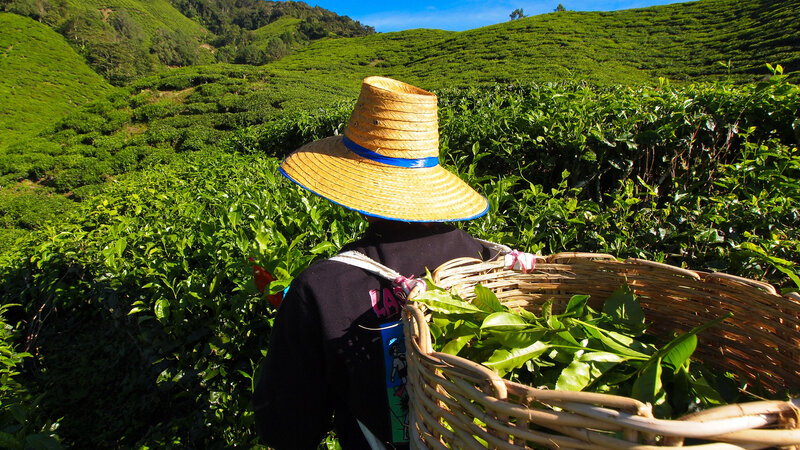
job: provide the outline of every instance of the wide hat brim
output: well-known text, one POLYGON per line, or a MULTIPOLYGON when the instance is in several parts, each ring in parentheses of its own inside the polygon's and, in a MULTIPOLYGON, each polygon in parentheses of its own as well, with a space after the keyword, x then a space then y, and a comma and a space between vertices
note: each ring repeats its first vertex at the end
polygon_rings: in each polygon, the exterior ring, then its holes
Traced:
POLYGON ((344 145, 342 136, 332 136, 308 144, 295 151, 281 163, 280 170, 283 175, 304 188, 337 204, 369 216, 411 222, 429 222, 470 220, 484 215, 489 209, 488 201, 458 177, 437 164, 433 167, 415 168, 399 167, 378 162, 359 156, 344 145))

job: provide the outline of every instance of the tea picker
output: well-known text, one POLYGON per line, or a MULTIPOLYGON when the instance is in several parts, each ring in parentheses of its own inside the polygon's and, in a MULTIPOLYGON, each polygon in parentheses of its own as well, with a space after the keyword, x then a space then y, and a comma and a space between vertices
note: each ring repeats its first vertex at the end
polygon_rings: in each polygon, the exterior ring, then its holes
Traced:
MULTIPOLYGON (((409 400, 405 382, 405 346, 401 312, 410 291, 425 286, 418 278, 446 261, 462 257, 489 259, 510 249, 475 239, 463 231, 444 222, 473 220, 487 213, 489 201, 440 165, 437 98, 434 94, 402 82, 383 77, 369 77, 363 80, 361 92, 343 135, 329 137, 305 145, 287 157, 280 165, 280 172, 296 184, 339 205, 362 214, 370 223, 363 237, 344 246, 337 257, 315 262, 294 279, 276 314, 267 353, 253 398, 257 429, 264 443, 275 448, 315 448, 331 427, 344 449, 409 447, 409 400)), ((530 266, 533 257, 514 252, 509 258, 510 265, 530 266)))

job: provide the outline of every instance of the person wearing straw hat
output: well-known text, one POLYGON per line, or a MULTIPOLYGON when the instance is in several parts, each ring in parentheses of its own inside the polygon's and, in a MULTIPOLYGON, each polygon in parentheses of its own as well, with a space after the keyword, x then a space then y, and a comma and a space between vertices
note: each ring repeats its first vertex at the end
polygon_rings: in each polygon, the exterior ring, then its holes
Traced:
POLYGON ((428 270, 457 257, 491 258, 494 248, 445 222, 471 220, 488 212, 488 200, 439 164, 437 97, 430 92, 390 78, 370 77, 363 80, 361 92, 343 135, 329 137, 305 145, 287 157, 280 165, 280 172, 296 184, 339 205, 361 213, 370 223, 363 237, 341 249, 361 255, 410 278, 397 276, 394 284, 368 270, 336 258, 315 262, 294 280, 278 310, 271 333, 270 344, 253 397, 257 431, 265 444, 277 448, 316 448, 332 425, 343 449, 376 448, 407 448, 409 439, 408 418, 408 397, 405 391, 405 351, 400 313, 409 288, 428 270))

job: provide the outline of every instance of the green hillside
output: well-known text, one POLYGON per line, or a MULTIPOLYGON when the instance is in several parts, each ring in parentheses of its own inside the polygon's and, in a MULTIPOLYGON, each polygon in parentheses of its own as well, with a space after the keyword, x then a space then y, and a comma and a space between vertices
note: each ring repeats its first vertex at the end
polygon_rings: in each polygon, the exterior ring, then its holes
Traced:
POLYGON ((123 11, 136 20, 148 37, 152 37, 160 30, 179 30, 195 38, 199 38, 208 32, 200 24, 184 16, 167 0, 68 0, 68 7, 78 14, 88 14, 96 11, 102 14, 104 21, 109 22, 113 18, 114 14, 123 11))
POLYGON ((290 17, 286 17, 284 16, 272 23, 262 26, 254 31, 254 36, 261 40, 268 39, 274 37, 279 37, 286 33, 292 33, 296 31, 298 26, 302 21, 301 19, 290 17))
POLYGON ((261 27, 253 31, 252 36, 252 44, 264 55, 266 60, 274 60, 282 58, 297 49, 303 47, 303 40, 300 34, 299 28, 303 23, 302 19, 284 16, 277 20, 261 27))
POLYGON ((76 53, 60 35, 48 27, 31 19, 14 14, 0 13, 0 91, 0 149, 27 134, 37 131, 47 124, 88 102, 106 96, 111 86, 101 77, 91 70, 81 56, 76 53))
POLYGON ((567 78, 580 79, 604 84, 625 83, 648 83, 661 76, 680 81, 699 81, 729 76, 740 81, 754 80, 769 74, 765 64, 781 64, 788 73, 800 70, 800 1, 758 1, 702 0, 701 1, 613 12, 558 12, 521 19, 464 32, 417 30, 373 35, 344 41, 332 40, 320 41, 275 63, 275 67, 311 73, 353 73, 353 78, 374 73, 395 76, 430 87, 513 81, 550 81, 567 78))
POLYGON ((63 0, 48 2, 37 2, 30 0, 3 0, 5 11, 26 15, 47 25, 64 36, 74 49, 84 57, 93 70, 114 84, 121 85, 169 66, 208 63, 214 62, 213 55, 201 45, 209 34, 201 25, 185 17, 166 0, 86 0, 63 0))
POLYGON ((169 67, 209 64, 217 62, 260 65, 275 60, 312 41, 328 37, 347 37, 360 36, 374 32, 372 28, 318 7, 313 7, 301 2, 275 2, 259 0, 51 0, 0 0, 0 10, 27 16, 48 25, 63 35, 88 62, 94 70, 116 85, 124 85, 144 76, 159 72, 169 67))

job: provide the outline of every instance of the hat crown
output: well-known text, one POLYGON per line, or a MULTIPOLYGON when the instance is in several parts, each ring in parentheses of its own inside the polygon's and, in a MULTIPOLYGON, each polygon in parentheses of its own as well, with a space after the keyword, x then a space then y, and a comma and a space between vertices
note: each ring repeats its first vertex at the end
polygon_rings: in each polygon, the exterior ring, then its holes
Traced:
POLYGON ((381 155, 393 158, 414 159, 438 157, 439 153, 438 110, 438 100, 435 94, 403 82, 383 77, 367 77, 362 84, 362 89, 344 133, 347 138, 359 146, 381 155))

